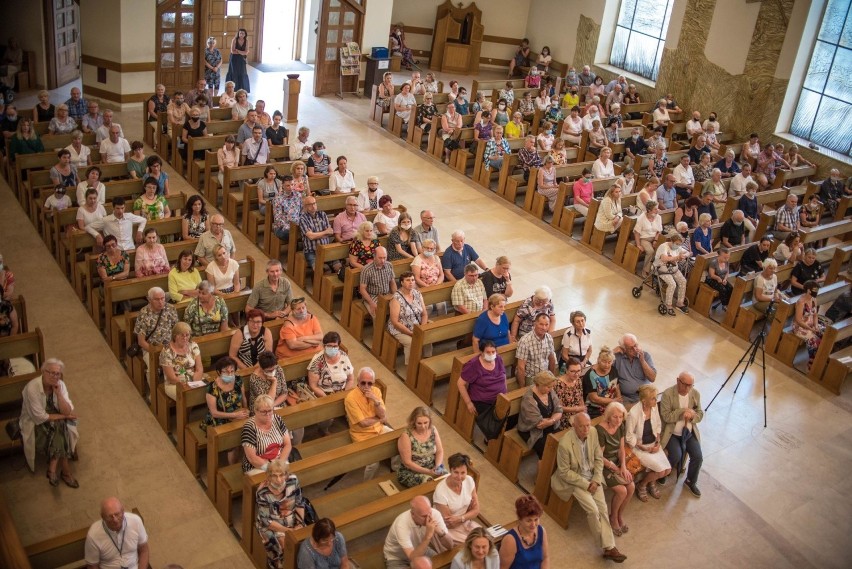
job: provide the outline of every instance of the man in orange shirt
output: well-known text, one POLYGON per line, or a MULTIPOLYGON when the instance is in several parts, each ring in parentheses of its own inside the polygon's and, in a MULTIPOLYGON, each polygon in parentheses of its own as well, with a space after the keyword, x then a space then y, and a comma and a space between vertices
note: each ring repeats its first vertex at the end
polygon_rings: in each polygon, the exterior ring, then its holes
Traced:
MULTIPOLYGON (((345 399, 346 416, 350 426, 350 435, 353 441, 359 442, 392 430, 386 423, 386 411, 380 389, 375 386, 375 373, 370 367, 363 367, 358 371, 356 387, 349 392, 345 399)), ((365 467, 364 480, 372 479, 380 463, 374 463, 365 467)))

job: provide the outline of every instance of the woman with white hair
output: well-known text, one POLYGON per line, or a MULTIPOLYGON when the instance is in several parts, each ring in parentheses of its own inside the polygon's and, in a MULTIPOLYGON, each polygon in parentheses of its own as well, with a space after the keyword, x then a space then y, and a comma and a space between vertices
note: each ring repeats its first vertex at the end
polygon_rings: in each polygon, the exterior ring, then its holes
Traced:
POLYGON ((290 473, 289 463, 282 459, 270 461, 266 470, 266 480, 259 485, 255 498, 257 506, 255 525, 267 554, 267 567, 279 567, 283 560, 286 532, 305 526, 305 505, 298 479, 295 475, 290 473))
POLYGON ((733 177, 741 171, 739 164, 735 160, 735 153, 733 149, 728 148, 725 153, 724 157, 717 162, 714 167, 720 170, 723 178, 733 177))
POLYGON ((620 536, 629 530, 624 520, 623 515, 635 490, 634 478, 626 466, 626 433, 627 429, 624 421, 627 415, 625 407, 620 402, 612 402, 607 405, 600 422, 595 427, 603 454, 603 475, 606 486, 611 490, 613 494, 609 510, 610 522, 614 536, 620 536))
POLYGON ((671 470, 671 466, 660 444, 660 437, 662 429, 662 424, 656 400, 657 390, 653 384, 645 384, 638 387, 639 403, 633 406, 627 416, 626 443, 630 446, 642 465, 648 472, 636 488, 637 497, 643 502, 647 502, 649 493, 655 499, 660 499, 660 492, 655 481, 668 475, 671 470))
POLYGON ((527 333, 532 331, 536 317, 540 314, 545 314, 550 317, 549 332, 553 333, 556 327, 556 319, 554 306, 552 302, 552 291, 547 285, 542 285, 536 289, 533 295, 523 301, 522 305, 519 308, 512 323, 510 337, 511 341, 517 341, 527 333))
POLYGON ((783 297, 778 289, 778 282, 776 273, 778 264, 776 260, 771 257, 763 261, 763 270, 755 277, 753 297, 754 302, 753 309, 761 313, 765 313, 771 302, 780 300, 783 297))
POLYGON ((679 262, 689 255, 688 251, 682 248, 683 238, 677 231, 672 231, 667 236, 668 240, 658 247, 655 255, 654 262, 659 277, 665 283, 664 302, 668 309, 668 314, 673 317, 675 313, 673 302, 675 291, 677 292, 677 308, 686 314, 689 310, 685 303, 686 281, 678 266, 679 262))
POLYGON ((222 63, 222 57, 220 52, 216 46, 216 38, 211 36, 207 40, 204 55, 204 62, 205 66, 204 73, 206 85, 211 99, 218 93, 220 85, 220 70, 222 63))
POLYGON ((226 81, 225 86, 224 92, 220 95, 219 102, 219 108, 229 108, 233 107, 236 103, 235 84, 233 81, 226 81))

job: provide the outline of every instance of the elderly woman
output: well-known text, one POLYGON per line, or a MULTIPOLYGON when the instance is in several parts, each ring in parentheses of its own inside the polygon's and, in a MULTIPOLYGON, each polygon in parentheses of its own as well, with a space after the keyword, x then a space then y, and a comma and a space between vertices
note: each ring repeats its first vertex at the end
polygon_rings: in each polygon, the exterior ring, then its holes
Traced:
POLYGON ((725 156, 716 163, 714 167, 720 170, 723 178, 728 178, 734 176, 741 171, 739 164, 735 160, 736 155, 733 149, 729 149, 725 151, 725 156))
POLYGON ((314 356, 308 366, 308 385, 316 397, 325 397, 336 392, 348 390, 354 387, 355 383, 353 373, 354 369, 346 352, 341 349, 341 341, 339 333, 331 331, 325 334, 322 339, 323 350, 314 356))
POLYGON ((84 168, 92 164, 91 153, 92 152, 91 148, 83 143, 83 133, 79 130, 75 129, 71 134, 72 139, 70 144, 64 148, 71 153, 71 163, 74 168, 84 168))
POLYGON ((813 280, 809 280, 804 283, 804 292, 796 302, 793 325, 793 333, 798 337, 804 340, 808 355, 808 370, 810 370, 819 347, 826 327, 819 321, 819 311, 815 301, 820 284, 813 280))
POLYGON ((220 87, 220 70, 222 63, 222 57, 220 52, 216 46, 216 38, 211 36, 206 40, 206 48, 204 52, 204 75, 206 86, 211 96, 215 96, 218 92, 220 87))
POLYGON ((778 289, 777 270, 778 264, 776 260, 771 257, 763 261, 763 270, 755 277, 753 297, 754 302, 753 309, 761 313, 765 313, 771 302, 781 300, 782 296, 778 289))
POLYGON ((350 565, 344 536, 338 531, 330 518, 322 518, 313 524, 310 537, 301 543, 297 560, 297 566, 301 569, 350 569, 350 565))
POLYGON ((327 153, 326 148, 323 142, 317 141, 312 146, 312 152, 309 157, 307 163, 307 173, 308 177, 318 177, 329 176, 330 170, 330 158, 327 153))
POLYGON ((375 236, 373 225, 370 221, 366 221, 360 224, 349 249, 348 261, 351 268, 362 268, 372 261, 375 255, 375 251, 380 245, 379 240, 375 236))
POLYGON ((621 202, 622 187, 614 182, 607 191, 598 209, 594 225, 596 229, 609 233, 613 233, 619 229, 623 221, 621 202))
MULTIPOLYGON (((394 294, 389 303, 389 320, 387 326, 388 331, 403 347, 405 365, 409 363, 413 331, 416 325, 425 325, 428 321, 429 312, 426 308, 421 293, 417 290, 414 275, 410 270, 400 274, 400 287, 394 294)), ((424 346, 422 357, 432 357, 432 345, 424 346)))
MULTIPOLYGON (((243 381, 242 377, 236 375, 237 367, 237 362, 228 356, 224 356, 215 362, 214 367, 216 374, 214 380, 207 384, 206 402, 207 406, 207 413, 199 426, 205 433, 209 426, 217 426, 229 423, 234 420, 245 419, 249 417, 243 381)), ((235 464, 238 454, 238 449, 234 448, 228 451, 228 464, 235 464)))
POLYGON ((58 486, 60 479, 70 488, 78 488, 79 484, 73 476, 69 459, 75 455, 77 442, 79 437, 77 430, 77 417, 64 380, 65 364, 58 359, 50 358, 45 361, 41 368, 42 374, 27 383, 22 394, 23 402, 19 421, 26 460, 31 471, 35 472, 36 451, 43 452, 48 460, 47 477, 51 486, 58 486))
POLYGON ((130 269, 129 254, 121 250, 118 244, 117 239, 114 235, 108 235, 103 240, 104 251, 98 257, 96 264, 98 275, 102 283, 120 280, 125 280, 129 277, 130 269))
POLYGON ((191 195, 187 200, 182 221, 182 234, 184 240, 198 239, 207 230, 208 216, 205 203, 202 197, 198 195, 191 195))
POLYGON ((506 298, 503 294, 492 294, 488 299, 488 309, 479 314, 474 325, 472 342, 473 340, 474 354, 478 354, 481 350, 480 345, 482 341, 490 340, 498 347, 509 344, 511 340, 509 335, 510 327, 508 319, 505 314, 506 298))
POLYGON ((582 367, 580 361, 574 358, 569 358, 565 363, 565 373, 558 378, 553 390, 562 405, 563 414, 558 426, 557 430, 562 430, 570 428, 572 417, 577 414, 586 412, 586 406, 584 400, 583 385, 581 373, 582 367))
POLYGON ((384 193, 379 186, 379 178, 375 176, 370 176, 367 180, 367 187, 358 193, 357 200, 358 211, 363 212, 365 211, 376 210, 380 208, 379 202, 384 195, 384 193))
POLYGON ((235 83, 232 81, 225 81, 225 87, 224 92, 220 95, 219 102, 219 108, 232 108, 236 103, 235 83))
POLYGON ((708 192, 712 194, 716 209, 717 215, 721 215, 728 198, 728 193, 722 181, 721 170, 714 168, 711 171, 710 178, 703 184, 702 191, 702 195, 706 195, 708 192))
POLYGON ((458 544, 463 543, 470 532, 481 528, 476 520, 480 510, 475 482, 468 472, 471 461, 467 455, 458 452, 448 458, 449 476, 440 481, 435 489, 433 497, 433 505, 441 514, 454 542, 458 544))
POLYGON ((460 396, 469 413, 476 416, 476 422, 485 436, 486 442, 497 437, 502 429, 502 422, 494 416, 494 407, 498 395, 507 392, 506 370, 502 359, 497 353, 496 347, 492 341, 485 340, 481 343, 479 355, 471 359, 463 365, 457 384, 460 396))
POLYGON ((346 156, 339 156, 336 160, 337 168, 330 173, 329 180, 329 190, 333 193, 350 193, 356 191, 356 185, 353 172, 347 168, 348 162, 346 156))
POLYGON ((720 247, 717 256, 709 261, 705 283, 718 292, 718 299, 722 306, 727 307, 733 290, 733 285, 729 282, 730 270, 730 250, 726 247, 720 247))
POLYGON ((409 488, 426 482, 446 473, 443 463, 444 451, 440 436, 432 421, 432 412, 428 407, 418 406, 410 414, 407 421, 407 428, 398 439, 398 448, 401 461, 401 465, 397 472, 398 482, 404 487, 409 488))
POLYGON ((307 165, 300 160, 296 160, 292 163, 290 171, 293 178, 292 187, 292 191, 301 193, 305 197, 312 195, 310 187, 309 177, 307 175, 307 165))
POLYGON ((651 383, 638 387, 639 403, 633 406, 627 416, 626 442, 640 461, 641 465, 648 471, 646 475, 638 485, 636 491, 638 498, 647 503, 649 494, 656 499, 660 499, 660 492, 657 486, 656 481, 667 476, 671 470, 671 466, 660 444, 662 425, 657 403, 657 389, 651 383))
POLYGON ((216 291, 221 294, 226 294, 234 292, 239 292, 241 289, 241 284, 239 272, 239 263, 235 260, 230 258, 230 254, 228 248, 218 243, 214 248, 214 261, 207 264, 205 271, 206 273, 208 282, 215 287, 216 291))
POLYGON ((224 187, 224 173, 226 169, 239 166, 240 162, 240 155, 241 149, 236 144, 236 135, 227 135, 223 147, 217 150, 218 177, 219 185, 224 187))
POLYGON ((106 216, 106 212, 104 206, 98 202, 98 191, 94 189, 87 189, 85 193, 85 202, 78 207, 76 216, 77 228, 81 230, 85 230, 87 226, 96 220, 101 219, 106 216))
POLYGON ((675 313, 673 304, 675 292, 677 292, 677 308, 686 314, 689 310, 685 302, 686 284, 686 279, 681 272, 677 263, 682 260, 684 256, 688 256, 689 252, 682 248, 683 238, 677 231, 672 231, 667 236, 668 240, 659 246, 654 257, 654 263, 658 275, 665 285, 664 297, 663 302, 668 308, 668 314, 673 317, 675 313))
POLYGON ((256 495, 257 511, 255 525, 267 554, 267 567, 273 568, 282 566, 284 556, 285 536, 288 531, 304 527, 304 502, 298 478, 289 472, 289 465, 285 458, 271 461, 266 469, 266 480, 259 486, 256 495))
POLYGON ((251 413, 255 413, 257 400, 262 396, 266 396, 270 398, 275 409, 283 408, 287 405, 288 388, 283 368, 279 365, 275 354, 268 350, 260 353, 257 359, 257 366, 249 377, 248 386, 248 408, 251 413))
POLYGON ((533 379, 533 384, 527 390, 522 399, 518 419, 517 430, 519 435, 527 444, 528 448, 533 450, 541 460, 547 435, 551 433, 559 431, 563 412, 562 404, 559 397, 553 392, 557 379, 550 371, 540 371, 533 379))
POLYGON ((393 104, 396 116, 400 117, 405 125, 409 123, 412 113, 416 106, 416 100, 414 96, 411 92, 411 83, 407 81, 402 84, 400 92, 394 97, 393 104))
POLYGON ((198 297, 191 300, 184 313, 184 319, 191 327, 193 336, 200 336, 228 330, 228 308, 221 296, 215 294, 215 288, 209 281, 203 280, 197 285, 198 297))
POLYGON ((257 365, 260 354, 273 348, 273 340, 271 331, 263 325, 263 311, 255 308, 248 310, 246 314, 247 324, 232 336, 229 348, 229 356, 237 362, 238 369, 244 369, 251 368, 257 365))
POLYGON ((513 139, 524 138, 526 131, 526 126, 523 120, 523 116, 519 111, 515 111, 512 115, 512 120, 507 123, 504 127, 504 136, 508 139, 513 139))
POLYGON ((164 384, 165 393, 171 400, 176 400, 177 384, 184 384, 191 381, 201 381, 203 374, 203 368, 201 360, 200 350, 196 342, 191 341, 191 328, 184 322, 178 322, 173 328, 170 341, 162 350, 159 357, 159 363, 165 379, 164 384))
POLYGON ((613 493, 610 509, 610 524, 615 535, 620 536, 629 529, 624 522, 624 513, 635 490, 633 476, 627 468, 626 463, 626 428, 624 421, 627 413, 625 407, 620 402, 613 402, 606 407, 601 422, 595 426, 603 453, 603 474, 606 485, 613 493))
POLYGON ((421 127, 424 133, 430 132, 433 118, 438 114, 437 107, 433 104, 434 97, 431 92, 426 92, 423 96, 423 103, 417 107, 416 124, 421 127))
POLYGON ((301 355, 316 353, 322 349, 323 332, 318 318, 308 312, 304 296, 290 300, 290 314, 281 327, 278 343, 275 354, 278 358, 289 358, 301 355))
POLYGON ((9 140, 9 161, 15 162, 15 156, 19 154, 30 154, 44 152, 44 147, 38 135, 33 128, 32 121, 27 118, 21 118, 18 122, 16 132, 9 140))
POLYGON ((179 254, 175 265, 169 272, 168 281, 169 297, 171 301, 176 303, 190 298, 194 298, 198 296, 198 291, 197 287, 201 280, 201 274, 195 266, 195 258, 191 249, 184 249, 179 254))
POLYGON ((253 108, 252 104, 248 101, 248 94, 244 89, 240 89, 235 92, 235 102, 231 107, 231 116, 232 120, 237 120, 244 121, 247 115, 248 111, 252 110, 253 108))
MULTIPOLYGON (((397 219, 400 224, 395 226, 390 230, 388 241, 388 260, 393 261, 403 259, 413 259, 417 254, 416 244, 412 239, 412 219, 410 214, 406 212, 398 213, 397 219)), ((383 199, 389 196, 383 196, 383 199)))
POLYGON ((156 228, 148 227, 145 231, 143 244, 136 249, 135 258, 135 273, 136 277, 143 277, 168 274, 171 267, 164 247, 159 242, 159 238, 156 228))
POLYGON ((424 239, 422 243, 423 251, 414 258, 411 264, 411 269, 418 287, 423 288, 434 285, 441 284, 445 278, 440 259, 437 254, 437 245, 433 239, 424 239))
POLYGON ((145 179, 144 184, 144 193, 133 202, 133 209, 135 214, 141 216, 150 221, 165 219, 171 216, 171 211, 166 197, 159 193, 159 185, 155 179, 150 177, 145 179))
POLYGON ((278 460, 287 461, 292 447, 291 435, 282 417, 274 412, 274 400, 269 394, 261 394, 254 402, 254 415, 246 421, 242 428, 241 443, 244 453, 242 461, 242 471, 251 475, 268 470, 272 462, 278 460))
MULTIPOLYGON (((712 176, 715 169, 712 163, 710 154, 706 152, 702 152, 699 162, 693 166, 693 174, 696 182, 704 183, 711 179, 712 176)), ((721 181, 721 170, 719 170, 719 178, 721 181)), ((707 187, 705 183, 705 188, 707 187)))
POLYGON ((547 206, 549 211, 553 212, 554 210, 559 191, 559 183, 557 179, 553 156, 547 155, 544 159, 544 166, 538 170, 536 192, 547 199, 547 206))
POLYGON ((50 121, 48 128, 49 134, 69 134, 78 128, 77 122, 69 116, 69 111, 68 106, 64 104, 61 104, 56 107, 56 115, 50 121))
POLYGON ((599 417, 610 403, 623 401, 618 383, 618 377, 617 372, 613 365, 614 361, 614 355, 609 347, 603 346, 600 350, 595 364, 583 375, 583 389, 588 413, 591 418, 599 417))
POLYGON ((691 239, 691 248, 692 254, 696 256, 706 254, 712 252, 712 230, 711 232, 712 216, 708 213, 700 213, 698 220, 698 227, 693 231, 691 239))
POLYGON ((542 285, 536 289, 533 295, 523 301, 522 305, 519 308, 512 323, 511 334, 512 341, 516 341, 532 330, 536 317, 540 314, 545 314, 549 316, 550 320, 550 325, 548 331, 552 333, 555 328, 556 315, 554 306, 552 300, 552 291, 547 285, 542 285))
POLYGON ((545 529, 540 522, 544 510, 534 495, 524 495, 515 500, 515 508, 519 526, 508 531, 507 535, 503 540, 499 551, 500 565, 501 569, 517 568, 542 569, 550 569, 549 547, 547 534, 545 529))
POLYGON ((668 110, 666 99, 660 99, 657 104, 657 108, 653 112, 653 117, 654 125, 660 127, 667 127, 671 120, 668 110))
POLYGON ((590 330, 586 328, 586 316, 584 312, 579 310, 571 312, 569 319, 571 326, 567 328, 563 336, 561 352, 561 359, 565 362, 569 361, 569 358, 573 358, 580 362, 581 365, 584 369, 588 364, 593 350, 590 330))
POLYGON ((55 186, 60 185, 66 188, 76 189, 79 182, 78 178, 77 169, 71 163, 71 153, 66 149, 62 149, 57 152, 58 163, 51 168, 49 172, 52 184, 55 186))

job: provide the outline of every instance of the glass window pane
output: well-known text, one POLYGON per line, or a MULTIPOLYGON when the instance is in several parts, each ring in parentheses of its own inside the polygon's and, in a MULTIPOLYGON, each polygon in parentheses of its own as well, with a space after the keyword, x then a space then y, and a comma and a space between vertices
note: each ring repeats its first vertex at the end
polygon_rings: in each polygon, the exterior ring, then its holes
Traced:
POLYGON ((830 96, 843 100, 850 101, 850 94, 852 94, 852 50, 841 48, 837 48, 836 52, 824 93, 830 96))
POLYGON ((164 28, 174 28, 175 24, 175 12, 167 12, 162 14, 161 21, 161 26, 164 28))
POLYGON ((664 0, 638 0, 635 14, 632 26, 632 29, 655 37, 660 37, 663 23, 665 19, 669 3, 664 0))
POLYGON ((811 63, 806 76, 804 87, 821 92, 825 85, 829 73, 832 60, 834 56, 835 47, 829 44, 819 41, 817 41, 814 47, 811 63))
POLYGON ((192 27, 194 24, 194 12, 183 12, 182 15, 181 22, 182 26, 188 27, 192 27))
POLYGON ((168 33, 162 33, 162 48, 173 48, 175 44, 175 34, 170 32, 168 33))
POLYGON ((344 13, 344 22, 343 20, 344 25, 348 25, 350 26, 355 24, 356 14, 352 11, 348 11, 344 13))
POLYGON ((338 41, 338 30, 334 29, 335 30, 328 30, 327 35, 327 43, 330 44, 336 44, 338 41))
POLYGON ((175 59, 174 58, 174 52, 161 52, 161 66, 164 68, 173 68, 175 59))
POLYGON ((182 0, 181 4, 185 6, 192 6, 195 4, 195 0, 182 0))
POLYGON ((340 11, 330 11, 328 14, 328 24, 334 26, 339 25, 340 19, 340 11))
POLYGON ((344 29, 342 32, 341 42, 346 43, 353 42, 354 40, 354 30, 352 29, 344 29))
POLYGON ((190 51, 185 51, 180 53, 180 62, 182 67, 191 67, 193 64, 193 53, 190 51))
POLYGON ((852 120, 852 106, 848 103, 823 96, 810 139, 817 144, 843 153, 847 153, 852 143, 852 128, 838 128, 838 125, 849 125, 852 120))
POLYGON ((622 69, 624 64, 629 36, 629 29, 620 26, 616 28, 612 50, 611 57, 611 64, 622 69))
POLYGON ((335 47, 327 47, 325 52, 325 56, 324 60, 327 61, 335 61, 337 58, 337 48, 335 47))
POLYGON ((194 35, 192 32, 180 33, 180 45, 183 47, 192 47, 194 43, 193 39, 194 35))
POLYGON ((241 0, 228 0, 226 7, 226 16, 231 17, 239 17, 241 14, 241 0))
POLYGON ((841 31, 844 25, 849 7, 849 0, 829 0, 823 19, 822 26, 819 35, 819 39, 834 43, 838 43, 840 38, 841 31))
POLYGON ((330 0, 329 5, 330 8, 335 8, 340 7, 340 1, 338 0, 330 0))
POLYGON ((74 24, 75 20, 75 13, 73 10, 69 10, 71 11, 68 11, 66 17, 66 21, 69 26, 74 24))
POLYGON ((793 121, 790 128, 790 132, 795 135, 807 139, 811 139, 811 130, 819 104, 820 98, 819 94, 804 88, 801 93, 793 121))
POLYGON ((852 48, 852 18, 847 18, 843 31, 841 36, 840 45, 844 47, 852 48))
POLYGON ((656 80, 672 9, 673 0, 622 0, 610 58, 610 64, 651 79, 656 80))
POLYGON ((620 26, 630 28, 633 21, 637 0, 623 0, 621 6, 619 17, 617 24, 620 26))

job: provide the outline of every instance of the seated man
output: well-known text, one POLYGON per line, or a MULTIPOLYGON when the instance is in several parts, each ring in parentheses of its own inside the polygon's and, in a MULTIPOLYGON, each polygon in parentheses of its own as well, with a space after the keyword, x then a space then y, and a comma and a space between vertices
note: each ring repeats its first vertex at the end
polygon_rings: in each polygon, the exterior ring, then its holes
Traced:
MULTIPOLYGON (((314 195, 303 198, 303 208, 299 220, 299 227, 302 239, 303 251, 307 265, 314 269, 316 257, 316 251, 318 246, 332 243, 334 239, 334 231, 329 223, 327 213, 318 210, 317 199, 314 195)), ((336 266, 335 272, 340 269, 341 261, 335 261, 336 266)))
POLYGON ((697 215, 701 215, 703 213, 710 215, 712 222, 715 223, 718 218, 715 201, 715 196, 712 191, 702 192, 701 203, 697 208, 697 215))
POLYGON ((844 194, 844 183, 839 170, 833 167, 830 171, 830 176, 821 183, 819 191, 820 200, 825 204, 829 212, 834 216, 837 208, 838 202, 844 194))
MULTIPOLYGON (((660 406, 660 417, 663 423, 660 446, 667 450, 669 462, 677 473, 684 470, 686 457, 689 456, 689 466, 684 484, 696 497, 701 498, 701 493, 697 485, 697 481, 703 461, 698 424, 704 416, 700 401, 700 394, 694 387, 695 379, 693 375, 687 372, 682 372, 678 375, 676 385, 663 391, 660 406)), ((665 481, 661 478, 660 485, 665 481)))
POLYGON ((632 129, 631 137, 625 140, 625 153, 631 164, 637 157, 648 153, 648 145, 642 135, 642 129, 637 126, 632 129))
POLYGON ((240 158, 242 165, 264 164, 268 163, 269 145, 264 136, 264 128, 258 123, 252 128, 252 137, 248 139, 243 143, 240 158))
POLYGON ((322 340, 323 332, 318 318, 308 312, 307 306, 304 296, 290 300, 290 313, 281 328, 275 354, 278 359, 294 357, 317 352, 323 348, 322 340))
POLYGON ((281 261, 277 259, 271 259, 267 262, 266 271, 267 277, 254 285, 246 305, 246 312, 255 308, 263 312, 263 320, 270 320, 289 317, 289 304, 292 298, 292 289, 289 280, 284 276, 281 261))
POLYGON ((629 333, 622 336, 617 347, 613 351, 615 355, 614 365, 619 379, 619 384, 624 401, 635 404, 638 400, 638 388, 642 385, 652 383, 656 380, 657 372, 650 354, 646 351, 642 350, 635 335, 629 333))
POLYGON ((773 184, 776 176, 776 170, 779 166, 787 169, 791 169, 790 165, 780 154, 776 153, 773 144, 767 144, 764 151, 757 155, 755 172, 766 176, 769 184, 773 184))
POLYGON ((367 220, 363 213, 358 211, 358 206, 357 197, 353 195, 346 198, 344 212, 338 214, 334 217, 333 226, 334 242, 343 243, 350 242, 355 237, 358 227, 367 220))
POLYGON ((465 267, 464 278, 456 280, 451 292, 451 301, 457 314, 479 313, 487 309, 487 300, 485 288, 479 276, 478 266, 474 263, 470 263, 465 267))
POLYGON ((168 105, 167 109, 168 121, 171 129, 182 129, 190 109, 189 105, 184 102, 184 95, 182 91, 176 91, 168 105))
POLYGON ((747 228, 744 214, 742 210, 734 210, 730 218, 723 223, 720 231, 721 245, 724 247, 730 248, 747 243, 746 236, 746 231, 747 228))
POLYGON ((692 138, 697 135, 704 133, 704 128, 701 121, 701 115, 699 111, 694 111, 692 115, 692 119, 686 123, 686 131, 689 137, 692 138))
POLYGON ((441 552, 451 549, 454 544, 440 512, 431 506, 429 499, 425 496, 418 496, 411 500, 411 509, 400 514, 391 525, 385 541, 383 552, 386 569, 428 569, 432 567, 431 558, 441 552))
POLYGON ((423 247, 422 242, 428 238, 435 242, 436 249, 439 249, 438 231, 434 224, 435 217, 432 211, 423 209, 420 213, 421 224, 413 228, 411 236, 411 240, 417 245, 418 252, 422 253, 423 247))
POLYGON ((535 319, 532 333, 525 334, 518 343, 515 356, 516 362, 516 375, 519 385, 533 386, 533 378, 541 371, 549 371, 556 375, 556 359, 553 338, 549 332, 550 318, 547 314, 538 314, 535 319))
POLYGON ((120 567, 124 569, 147 569, 149 565, 149 549, 147 532, 140 517, 133 513, 125 513, 123 505, 117 498, 112 497, 104 500, 101 504, 101 520, 93 523, 88 531, 85 544, 85 558, 88 568, 99 568, 120 567))
POLYGON ((674 168, 673 173, 675 181, 674 183, 676 191, 679 197, 686 199, 692 195, 692 190, 695 180, 693 170, 690 164, 690 157, 688 154, 681 157, 679 164, 674 168))
MULTIPOLYGON (((386 408, 379 388, 375 386, 375 373, 370 367, 362 367, 357 374, 357 384, 355 388, 350 390, 345 398, 344 404, 352 442, 364 441, 380 434, 393 431, 386 421, 386 408)), ((364 476, 364 481, 372 479, 379 466, 379 462, 366 465, 364 476)))
POLYGON ((690 147, 688 151, 688 155, 691 163, 696 164, 700 163, 702 155, 705 153, 714 155, 713 149, 707 144, 705 135, 700 135, 697 139, 695 144, 690 147))
POLYGON ((624 97, 622 85, 616 82, 613 87, 608 93, 605 103, 606 108, 611 112, 613 112, 612 110, 613 104, 621 105, 623 101, 624 97))
MULTIPOLYGON (((272 214, 273 218, 272 229, 278 239, 285 243, 289 243, 290 229, 291 223, 299 223, 301 219, 303 199, 301 193, 293 191, 293 178, 290 174, 282 177, 282 184, 278 194, 272 198, 272 214)), ((316 204, 316 198, 313 198, 316 204)))
POLYGON ((739 198, 746 193, 746 187, 749 182, 754 183, 754 182, 751 176, 751 165, 748 163, 743 163, 741 171, 732 177, 729 186, 729 197, 739 198))
POLYGON ((759 242, 752 245, 744 252, 741 258, 740 273, 746 275, 750 273, 759 272, 763 271, 764 263, 769 256, 769 252, 771 247, 772 239, 772 235, 764 235, 759 242))
POLYGON ((255 126, 263 126, 258 120, 258 115, 256 109, 250 109, 247 113, 243 123, 238 129, 237 138, 237 144, 242 146, 244 142, 252 137, 253 130, 255 126))
POLYGON ((598 541, 599 546, 604 550, 603 557, 620 563, 627 559, 615 546, 613 531, 610 524, 607 503, 604 495, 603 462, 602 447, 599 442, 597 431, 591 427, 591 420, 588 414, 582 412, 573 416, 571 420, 572 428, 561 438, 557 452, 557 467, 551 478, 551 489, 563 500, 568 501, 573 497, 586 512, 589 528, 598 541))
POLYGON ((107 109, 103 112, 102 119, 102 124, 96 131, 96 142, 100 143, 104 140, 109 138, 109 133, 113 125, 117 127, 119 132, 119 138, 124 138, 123 130, 119 124, 113 122, 113 118, 114 114, 112 110, 107 109))
POLYGON ((201 268, 205 268, 214 259, 214 251, 217 245, 223 245, 229 252, 230 258, 234 258, 236 250, 234 241, 229 230, 224 228, 224 217, 220 214, 215 214, 210 217, 210 229, 201 234, 194 252, 195 255, 201 268))
POLYGON ((87 113, 82 117, 81 126, 84 133, 89 133, 96 132, 103 124, 103 118, 99 110, 99 105, 97 101, 89 101, 87 104, 87 113))
POLYGON ((675 180, 674 175, 670 174, 666 176, 664 183, 657 187, 656 196, 660 209, 665 210, 671 210, 677 208, 677 203, 678 193, 675 188, 675 180))
POLYGON ((290 160, 298 160, 307 161, 312 151, 312 144, 309 140, 310 128, 302 126, 297 130, 297 136, 290 143, 290 149, 289 154, 290 160))
POLYGON ((776 211, 774 236, 776 239, 783 240, 791 233, 798 232, 799 228, 800 214, 800 207, 797 205, 798 201, 798 196, 791 192, 787 197, 785 204, 776 211))
POLYGON ((82 96, 81 91, 78 87, 73 87, 70 93, 71 97, 64 103, 68 108, 68 113, 70 117, 78 121, 80 121, 88 111, 88 103, 82 96))
POLYGON ((186 93, 186 99, 193 105, 197 99, 199 95, 208 95, 206 80, 203 77, 197 80, 195 87, 186 93))
POLYGON ((474 263, 479 266, 483 271, 489 269, 473 248, 473 247, 465 243, 465 233, 461 230, 456 230, 451 237, 451 246, 446 249, 441 260, 446 282, 453 282, 463 277, 465 273, 465 269, 470 263, 474 263))
POLYGON ((98 246, 102 248, 104 235, 113 235, 117 238, 120 249, 124 251, 131 251, 135 249, 135 243, 142 243, 144 230, 147 223, 146 218, 125 212, 126 206, 125 198, 117 195, 112 202, 113 210, 111 214, 95 220, 85 227, 86 232, 96 239, 98 246), (133 228, 134 224, 138 226, 134 235, 133 228))
POLYGON ((173 328, 178 321, 178 314, 173 305, 166 303, 166 295, 163 289, 159 287, 152 287, 148 292, 147 296, 148 304, 141 309, 137 317, 134 327, 134 333, 138 344, 143 351, 142 356, 146 366, 150 365, 149 356, 152 346, 167 346, 171 340, 173 328))
POLYGON ((100 148, 101 160, 105 163, 118 163, 127 161, 131 153, 130 145, 126 139, 121 136, 121 127, 114 123, 110 128, 108 138, 101 141, 100 148))
POLYGON ((360 277, 359 292, 364 304, 370 315, 374 319, 378 296, 395 293, 397 288, 393 267, 387 260, 387 249, 381 246, 376 248, 373 260, 362 269, 360 277))

